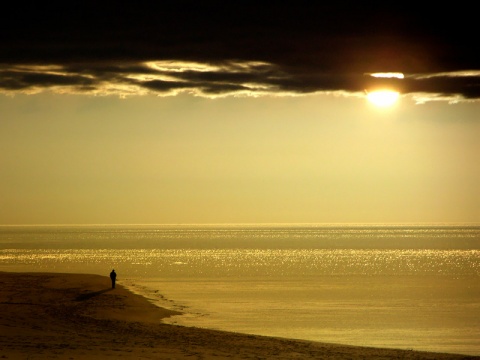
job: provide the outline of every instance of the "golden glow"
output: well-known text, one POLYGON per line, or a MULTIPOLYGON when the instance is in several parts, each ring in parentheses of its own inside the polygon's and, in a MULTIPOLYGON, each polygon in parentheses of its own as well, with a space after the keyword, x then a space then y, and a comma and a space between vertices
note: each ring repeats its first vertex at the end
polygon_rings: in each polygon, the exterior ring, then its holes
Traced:
POLYGON ((404 78, 404 74, 402 73, 393 72, 389 72, 387 73, 374 73, 370 74, 370 76, 378 78, 395 78, 402 79, 404 78))
POLYGON ((376 91, 368 92, 367 94, 367 98, 370 102, 376 106, 381 107, 387 107, 391 106, 396 103, 399 97, 399 92, 391 90, 378 90, 376 91))

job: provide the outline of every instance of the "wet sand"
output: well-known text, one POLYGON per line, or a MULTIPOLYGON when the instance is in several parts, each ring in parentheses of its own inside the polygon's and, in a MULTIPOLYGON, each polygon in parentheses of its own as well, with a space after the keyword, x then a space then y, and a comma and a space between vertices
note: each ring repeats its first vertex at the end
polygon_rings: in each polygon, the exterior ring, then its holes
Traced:
POLYGON ((161 319, 178 313, 157 307, 144 297, 131 292, 119 284, 113 290, 108 276, 81 274, 37 273, 20 273, 0 272, 0 359, 159 359, 353 359, 480 359, 473 356, 351 346, 269 337, 163 324, 161 319))

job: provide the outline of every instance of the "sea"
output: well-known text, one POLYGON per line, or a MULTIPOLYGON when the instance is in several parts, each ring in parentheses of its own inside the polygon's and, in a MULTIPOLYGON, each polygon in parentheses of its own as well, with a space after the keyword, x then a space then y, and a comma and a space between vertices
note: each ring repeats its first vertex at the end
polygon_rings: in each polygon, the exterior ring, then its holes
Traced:
POLYGON ((480 224, 421 224, 216 224, 212 225, 107 225, 57 226, 0 226, 0 271, 32 272, 85 273, 105 275, 109 287, 108 275, 112 269, 116 269, 118 283, 147 298, 156 305, 183 313, 163 320, 169 324, 332 343, 476 355, 480 355, 480 224))

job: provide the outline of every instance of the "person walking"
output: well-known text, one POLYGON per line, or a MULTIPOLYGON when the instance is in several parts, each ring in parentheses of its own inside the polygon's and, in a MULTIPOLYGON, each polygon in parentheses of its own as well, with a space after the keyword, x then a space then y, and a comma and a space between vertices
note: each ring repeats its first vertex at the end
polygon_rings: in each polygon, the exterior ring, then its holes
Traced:
POLYGON ((110 276, 112 284, 112 289, 115 288, 116 279, 117 275, 114 269, 113 268, 110 274, 110 276))

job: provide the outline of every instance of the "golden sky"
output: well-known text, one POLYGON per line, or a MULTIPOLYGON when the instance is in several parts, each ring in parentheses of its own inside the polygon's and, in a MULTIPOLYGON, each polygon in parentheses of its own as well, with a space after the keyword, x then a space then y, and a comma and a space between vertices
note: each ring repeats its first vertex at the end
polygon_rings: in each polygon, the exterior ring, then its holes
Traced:
POLYGON ((73 12, 52 2, 12 3, 0 27, 0 224, 331 223, 383 223, 480 222, 480 144, 480 56, 476 13, 458 6, 430 8, 413 8, 404 2, 376 4, 308 1, 248 1, 237 3, 216 0, 151 2, 146 8, 142 4, 84 0, 73 12), (379 108, 366 99, 382 99, 373 91, 387 88, 394 105, 379 108))
POLYGON ((419 106, 412 98, 404 97, 390 108, 377 108, 362 97, 342 97, 331 95, 236 97, 213 99, 184 95, 168 97, 138 96, 122 99, 117 96, 86 96, 43 93, 35 95, 0 96, 2 119, 0 123, 1 164, 0 191, 0 224, 239 223, 327 223, 480 222, 480 165, 478 161, 480 128, 478 103, 450 104, 446 102, 430 102, 419 106))

